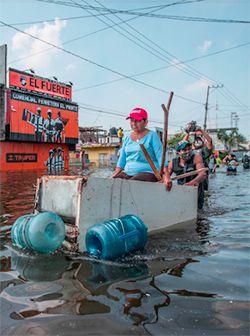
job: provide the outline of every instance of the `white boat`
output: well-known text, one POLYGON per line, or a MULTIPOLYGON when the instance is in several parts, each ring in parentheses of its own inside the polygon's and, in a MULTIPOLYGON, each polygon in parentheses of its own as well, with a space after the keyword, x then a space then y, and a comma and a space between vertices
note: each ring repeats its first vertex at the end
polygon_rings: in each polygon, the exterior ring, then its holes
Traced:
POLYGON ((175 225, 180 224, 195 222, 197 217, 197 187, 182 186, 175 184, 170 192, 166 191, 164 183, 158 183, 135 181, 120 179, 92 177, 66 176, 44 176, 38 179, 35 203, 35 212, 51 211, 55 212, 62 217, 67 226, 67 231, 68 241, 64 245, 70 249, 74 249, 81 252, 85 250, 85 235, 87 230, 95 224, 99 223, 128 214, 134 214, 141 218, 148 227, 149 234, 160 231, 175 225))

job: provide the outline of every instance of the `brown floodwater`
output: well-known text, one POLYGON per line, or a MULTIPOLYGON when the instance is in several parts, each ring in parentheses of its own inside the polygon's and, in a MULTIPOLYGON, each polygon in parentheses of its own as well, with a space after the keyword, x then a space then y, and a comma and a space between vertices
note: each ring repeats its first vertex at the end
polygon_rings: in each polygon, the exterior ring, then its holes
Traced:
MULTIPOLYGON (((249 218, 250 200, 249 191, 250 171, 244 171, 240 165, 237 176, 227 176, 223 168, 219 169, 217 175, 210 178, 210 185, 204 208, 196 224, 176 228, 149 238, 144 252, 137 252, 113 262, 99 261, 82 254, 66 255, 59 252, 49 255, 42 255, 18 250, 11 245, 10 237, 5 232, 19 216, 32 212, 36 180, 45 171, 35 172, 5 172, 0 174, 1 200, 0 216, 1 234, 0 256, 1 264, 0 281, 1 335, 44 335, 48 336, 61 335, 233 335, 249 335, 249 256, 249 218)), ((78 169, 73 169, 68 174, 82 174, 78 169)), ((98 171, 99 176, 110 172, 98 171)))

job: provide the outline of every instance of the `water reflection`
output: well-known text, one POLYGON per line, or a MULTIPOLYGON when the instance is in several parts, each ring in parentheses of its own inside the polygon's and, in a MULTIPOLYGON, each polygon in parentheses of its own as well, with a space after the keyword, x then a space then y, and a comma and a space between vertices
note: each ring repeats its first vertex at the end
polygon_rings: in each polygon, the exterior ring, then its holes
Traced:
MULTIPOLYGON (((1 173, 1 192, 0 225, 2 229, 0 250, 1 284, 0 304, 3 312, 1 321, 2 335, 23 335, 27 334, 56 335, 78 335, 80 330, 87 334, 161 335, 165 334, 180 335, 249 335, 249 329, 249 209, 249 190, 246 182, 250 173, 241 174, 239 168, 239 174, 234 177, 228 177, 221 171, 211 181, 207 204, 196 226, 175 228, 151 237, 143 253, 134 254, 115 262, 102 262, 89 258, 84 255, 67 256, 56 253, 50 256, 38 255, 14 250, 9 247, 8 227, 14 222, 15 218, 32 211, 36 180, 45 171, 37 172, 1 173)), ((81 175, 82 171, 75 169, 74 174, 81 175)))

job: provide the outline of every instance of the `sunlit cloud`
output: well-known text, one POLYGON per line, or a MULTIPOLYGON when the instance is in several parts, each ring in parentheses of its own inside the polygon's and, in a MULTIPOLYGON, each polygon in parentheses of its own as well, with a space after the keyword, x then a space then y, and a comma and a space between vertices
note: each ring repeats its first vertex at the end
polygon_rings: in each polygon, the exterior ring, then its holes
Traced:
POLYGON ((212 41, 210 40, 205 40, 198 48, 199 51, 203 53, 207 52, 211 47, 212 45, 212 41))
POLYGON ((195 92, 200 91, 205 89, 203 88, 207 88, 210 84, 210 86, 214 84, 213 82, 208 80, 209 79, 204 78, 200 78, 200 79, 186 86, 186 91, 189 92, 195 92))
MULTIPOLYGON (((12 48, 13 52, 17 55, 18 53, 18 58, 22 59, 19 64, 19 68, 34 68, 36 72, 47 71, 52 67, 53 61, 56 61, 56 55, 60 52, 55 48, 53 48, 46 44, 25 34, 18 32, 13 36, 12 41, 12 48), (29 55, 33 55, 32 57, 28 57, 29 55), (43 51, 48 50, 47 53, 43 51)), ((66 26, 67 22, 62 20, 55 19, 54 23, 49 23, 45 22, 41 25, 33 25, 26 29, 25 32, 38 38, 45 41, 58 46, 62 43, 61 40, 61 35, 62 29, 66 26)))
POLYGON ((65 68, 66 71, 70 71, 76 69, 76 65, 71 63, 72 64, 68 64, 65 68))

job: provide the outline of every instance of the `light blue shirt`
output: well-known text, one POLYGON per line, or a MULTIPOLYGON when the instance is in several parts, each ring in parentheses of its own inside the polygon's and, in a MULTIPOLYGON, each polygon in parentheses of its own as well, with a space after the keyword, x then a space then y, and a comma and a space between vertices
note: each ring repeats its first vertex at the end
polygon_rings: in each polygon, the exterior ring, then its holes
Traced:
MULTIPOLYGON (((153 173, 152 169, 148 163, 142 150, 140 147, 140 144, 143 144, 148 152, 158 171, 160 170, 161 161, 162 157, 162 144, 157 134, 153 131, 149 131, 143 138, 138 141, 132 141, 130 135, 125 138, 123 145, 121 149, 119 158, 117 166, 124 170, 127 175, 132 176, 142 172, 148 172, 153 173)), ((167 161, 165 161, 165 166, 167 166, 167 161)))

